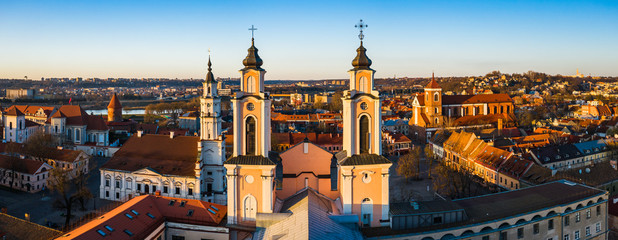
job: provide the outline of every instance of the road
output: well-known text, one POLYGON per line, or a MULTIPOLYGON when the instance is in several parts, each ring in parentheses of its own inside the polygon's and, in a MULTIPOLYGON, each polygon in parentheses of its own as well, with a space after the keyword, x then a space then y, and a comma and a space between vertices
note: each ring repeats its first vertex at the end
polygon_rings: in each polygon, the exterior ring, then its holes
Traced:
MULTIPOLYGON (((55 223, 61 226, 65 223, 65 219, 63 215, 64 211, 53 208, 52 205, 55 199, 53 195, 48 189, 35 193, 29 193, 11 190, 7 188, 0 188, 0 207, 7 207, 7 214, 20 218, 25 219, 25 214, 29 214, 31 221, 39 224, 44 225, 48 222, 55 223)), ((90 173, 90 177, 88 180, 88 187, 94 196, 94 198, 90 199, 86 207, 86 211, 80 211, 78 206, 72 213, 74 216, 73 221, 84 215, 93 211, 94 206, 100 208, 112 203, 111 201, 99 199, 100 175, 99 167, 109 159, 107 158, 91 158, 92 164, 97 164, 90 173)))

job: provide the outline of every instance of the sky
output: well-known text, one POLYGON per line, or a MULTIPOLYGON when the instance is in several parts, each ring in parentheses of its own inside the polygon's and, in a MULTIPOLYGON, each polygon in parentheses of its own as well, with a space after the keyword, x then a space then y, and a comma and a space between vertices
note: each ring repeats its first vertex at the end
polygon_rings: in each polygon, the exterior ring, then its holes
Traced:
POLYGON ((183 1, 56 1, 0 0, 0 78, 83 77, 119 77, 204 78, 210 48, 215 77, 238 77, 251 40, 250 26, 255 24, 255 43, 267 71, 266 80, 346 79, 359 43, 358 30, 354 26, 361 18, 367 25, 364 43, 378 78, 391 77, 429 77, 433 71, 436 76, 478 76, 496 70, 506 73, 522 73, 530 70, 552 74, 573 75, 577 69, 586 75, 601 76, 618 76, 618 1, 516 1, 416 1, 183 1))

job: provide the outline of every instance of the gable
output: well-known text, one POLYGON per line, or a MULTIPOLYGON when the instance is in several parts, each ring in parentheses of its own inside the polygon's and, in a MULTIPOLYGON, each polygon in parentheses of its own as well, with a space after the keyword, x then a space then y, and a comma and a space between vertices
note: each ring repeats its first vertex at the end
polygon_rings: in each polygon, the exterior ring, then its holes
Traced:
POLYGON ((312 172, 317 175, 322 174, 330 174, 330 166, 333 158, 333 154, 316 145, 313 143, 304 141, 279 154, 282 160, 283 170, 284 174, 297 174, 303 172, 312 172))

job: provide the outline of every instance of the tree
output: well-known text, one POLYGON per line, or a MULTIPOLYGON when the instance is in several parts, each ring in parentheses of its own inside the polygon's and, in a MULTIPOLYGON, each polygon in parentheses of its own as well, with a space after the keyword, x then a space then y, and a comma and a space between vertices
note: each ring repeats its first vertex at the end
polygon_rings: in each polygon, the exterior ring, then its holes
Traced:
POLYGON ((398 165, 396 170, 398 174, 406 178, 406 182, 409 178, 419 179, 420 166, 419 162, 420 158, 420 153, 417 147, 409 153, 400 157, 397 163, 398 165))
POLYGON ((57 140, 50 134, 46 134, 41 129, 29 137, 24 144, 23 153, 36 160, 45 162, 48 157, 49 159, 49 149, 53 148, 58 144, 57 140))
POLYGON ((427 163, 428 163, 428 177, 431 178, 431 170, 432 166, 435 156, 433 149, 430 144, 426 144, 424 150, 425 155, 427 163))
POLYGON ((342 99, 343 95, 344 94, 340 91, 338 91, 333 94, 331 103, 329 105, 329 111, 332 112, 341 112, 343 107, 342 99))
POLYGON ((79 191, 73 192, 71 188, 75 182, 72 180, 74 176, 70 170, 63 169, 59 168, 55 168, 50 171, 48 182, 48 186, 51 191, 56 194, 56 200, 52 203, 54 208, 66 211, 65 212, 65 228, 69 226, 73 208, 74 208, 76 202, 80 196, 79 191))

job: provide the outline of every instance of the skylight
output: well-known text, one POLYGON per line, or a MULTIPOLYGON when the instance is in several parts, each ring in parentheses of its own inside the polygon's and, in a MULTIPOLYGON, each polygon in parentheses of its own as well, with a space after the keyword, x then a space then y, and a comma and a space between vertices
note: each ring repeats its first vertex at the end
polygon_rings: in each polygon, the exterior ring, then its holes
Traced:
POLYGON ((133 233, 131 232, 127 229, 125 229, 124 232, 129 236, 133 236, 133 233))
POLYGON ((216 212, 215 211, 211 209, 206 209, 213 214, 217 215, 216 214, 216 212))
POLYGON ((99 229, 98 231, 97 229, 97 233, 98 233, 102 236, 106 236, 107 234, 103 231, 99 229))
POLYGON ((173 206, 175 204, 176 200, 172 200, 169 202, 169 206, 173 206))
POLYGON ((194 211, 195 210, 188 210, 187 216, 192 216, 194 211))
POLYGON ((126 216, 130 219, 132 220, 134 217, 127 213, 124 215, 126 216))
POLYGON ((154 219, 155 219, 155 215, 154 217, 151 213, 147 213, 146 215, 151 218, 154 219))
POLYGON ((105 225, 104 227, 111 232, 112 232, 114 231, 115 230, 108 225, 105 225))
POLYGON ((136 216, 140 214, 136 211, 134 210, 133 210, 130 211, 136 215, 136 216))
POLYGON ((186 203, 186 201, 181 201, 180 206, 180 207, 184 207, 186 203))
POLYGON ((220 210, 213 205, 209 206, 216 211, 218 211, 220 210))

